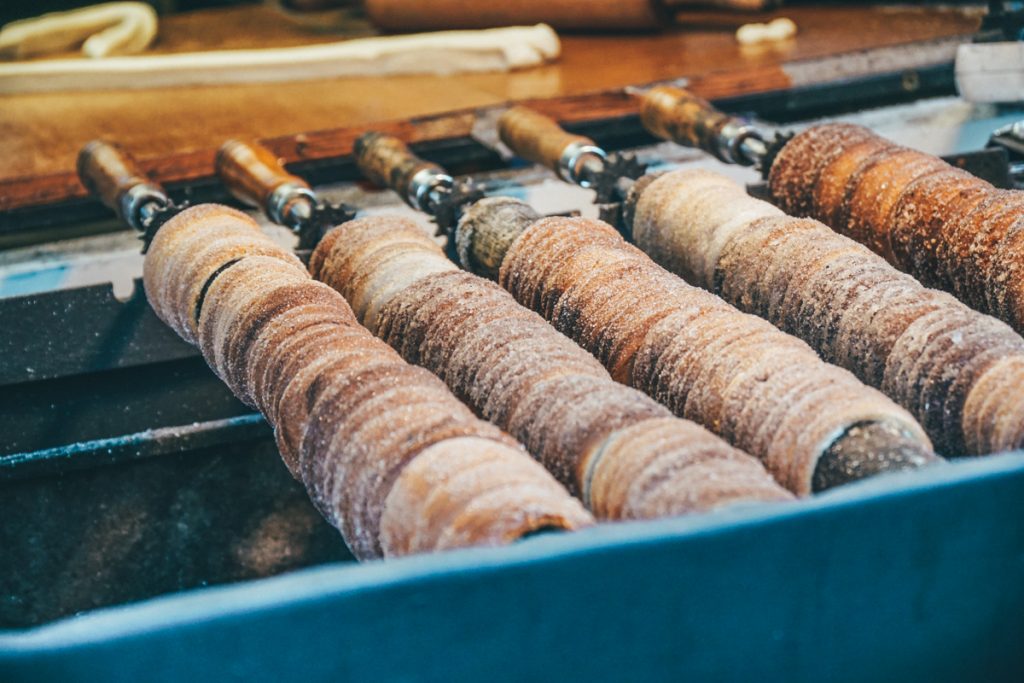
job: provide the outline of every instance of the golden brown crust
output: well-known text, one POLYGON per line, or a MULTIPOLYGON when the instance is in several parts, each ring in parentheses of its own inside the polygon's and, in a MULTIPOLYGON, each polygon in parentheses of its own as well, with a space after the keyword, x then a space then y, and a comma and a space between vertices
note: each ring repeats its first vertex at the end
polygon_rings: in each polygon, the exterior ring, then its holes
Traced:
POLYGON ((847 234, 860 237, 868 247, 902 269, 908 266, 894 251, 891 221, 901 197, 906 188, 919 178, 944 170, 946 166, 941 160, 905 148, 892 147, 881 150, 870 156, 850 180, 851 190, 847 200, 848 210, 847 234))
MULTIPOLYGON (((730 223, 731 235, 714 261, 714 290, 740 309, 761 316, 810 344, 824 359, 847 368, 868 384, 880 388, 916 416, 941 452, 958 455, 968 452, 962 422, 964 399, 994 350, 1017 355, 1024 341, 1004 325, 971 310, 945 294, 927 289, 860 245, 832 231, 817 221, 776 216, 742 219, 757 212, 736 208, 742 229, 735 229, 730 210, 707 211, 709 196, 727 207, 751 201, 736 184, 714 182, 708 173, 671 172, 651 183, 638 203, 638 220, 646 231, 667 236, 658 243, 660 249, 705 249, 721 224, 730 223), (677 189, 671 201, 645 203, 647 191, 677 189), (680 183, 691 175, 698 181, 690 188, 680 183)), ((893 212, 898 230, 892 234, 897 253, 933 274, 933 281, 944 281, 965 300, 979 306, 993 288, 986 283, 1007 281, 977 276, 993 272, 995 252, 1021 222, 1017 193, 988 191, 986 184, 956 169, 934 171, 935 159, 870 138, 852 145, 821 170, 815 201, 840 212, 838 185, 825 187, 822 183, 865 183, 884 194, 877 205, 860 211, 893 212), (957 260, 943 270, 934 229, 945 213, 959 214, 957 260), (897 186, 905 187, 894 209, 888 209, 897 186), (950 213, 943 205, 952 199, 964 204, 950 213), (905 169, 895 162, 903 158, 914 162, 905 169)), ((711 366, 695 375, 687 352, 666 348, 679 373, 672 388, 658 380, 651 389, 681 414, 718 419, 723 403, 707 399, 707 392, 720 392, 728 377, 711 366), (692 399, 690 387, 704 387, 692 399)), ((704 316, 703 336, 672 342, 722 357, 729 334, 736 340, 731 352, 741 358, 748 339, 713 316, 704 316)), ((569 308, 587 311, 588 302, 574 300, 569 308)), ((628 289, 645 292, 645 286, 637 283, 628 289)), ((650 358, 645 356, 644 373, 650 373, 650 358)), ((594 341, 585 336, 580 340, 589 346, 594 341)))
POLYGON ((814 215, 814 189, 823 170, 848 147, 861 142, 871 137, 871 132, 861 126, 839 123, 816 126, 799 133, 783 147, 774 160, 769 175, 769 184, 773 194, 779 200, 780 206, 786 213, 799 217, 814 215))
MULTIPOLYGON (((670 417, 669 411, 642 393, 612 381, 597 359, 554 330, 540 316, 518 305, 509 293, 494 284, 464 272, 441 272, 406 281, 381 309, 377 332, 408 360, 414 360, 443 379, 451 390, 480 413, 521 440, 530 452, 572 492, 582 493, 588 473, 597 465, 603 445, 619 431, 652 418, 666 418, 690 436, 698 432, 707 452, 750 460, 700 428, 670 417)), ((561 289, 578 285, 564 271, 590 273, 591 254, 605 244, 622 245, 617 234, 606 232, 598 237, 556 230, 545 237, 555 242, 563 238, 554 258, 564 266, 552 279, 544 279, 542 270, 532 271, 519 282, 544 308, 561 299, 561 289)), ((381 268, 378 251, 356 234, 352 242, 338 242, 333 249, 344 250, 352 243, 352 252, 335 258, 354 274, 381 268)), ((414 244, 395 239, 388 237, 389 260, 407 262, 412 266, 435 257, 414 244)), ((779 491, 760 466, 752 461, 747 466, 752 478, 761 477, 761 488, 750 488, 752 497, 746 498, 736 489, 729 489, 728 501, 759 500, 764 490, 779 491)), ((443 500, 431 506, 427 514, 454 520, 443 500)), ((616 316, 628 301, 611 300, 605 313, 616 316)), ((710 489, 701 494, 682 493, 711 501, 710 489)), ((670 509, 673 505, 665 501, 649 509, 670 509)), ((638 251, 625 251, 625 258, 638 259, 638 251)), ((666 455, 661 466, 672 469, 671 457, 666 455)), ((357 301, 359 286, 346 289, 357 301)), ((608 354, 612 357, 616 339, 611 339, 608 354)), ((688 485, 698 486, 697 480, 688 480, 688 485)))
POLYGON ((1005 237, 995 248, 989 270, 990 276, 986 284, 986 299, 988 310, 1010 324, 1018 331, 1024 330, 1024 260, 1021 256, 1024 252, 1024 215, 1008 229, 1005 237))
POLYGON ((999 313, 998 302, 990 307, 988 294, 993 288, 988 284, 996 281, 997 274, 992 267, 997 250, 1013 227, 1021 223, 1024 212, 1024 198, 1013 192, 994 192, 989 194, 992 204, 986 206, 986 210, 972 212, 969 221, 973 228, 970 237, 957 252, 960 257, 953 260, 951 269, 952 291, 963 301, 973 307, 983 310, 990 308, 994 312, 999 313))
MULTIPOLYGON (((698 422, 760 458, 781 483, 797 493, 808 494, 818 456, 857 422, 889 421, 927 445, 927 438, 909 415, 878 392, 861 385, 851 374, 823 363, 810 348, 759 319, 741 313, 703 291, 684 285, 620 240, 605 238, 607 227, 582 219, 547 219, 523 233, 512 246, 502 267, 501 282, 521 301, 553 317, 556 326, 608 364, 617 345, 634 346, 630 381, 680 415, 698 422), (622 325, 623 309, 640 311, 647 326, 622 325), (585 252, 587 268, 580 268, 574 259, 585 252), (665 309, 648 300, 664 302, 665 309)), ((848 241, 812 251, 809 269, 790 275, 783 297, 762 296, 758 305, 802 325, 800 292, 818 279, 827 279, 829 265, 852 253, 865 254, 864 250, 848 241)), ((764 227, 760 240, 789 240, 796 246, 796 235, 814 232, 816 222, 761 216, 764 227)))
POLYGON ((233 209, 216 205, 203 205, 184 210, 161 227, 151 244, 144 266, 144 283, 156 314, 188 342, 195 343, 198 335, 198 306, 211 278, 229 264, 247 256, 263 255, 274 258, 292 267, 297 274, 305 274, 305 269, 297 258, 264 235, 250 217, 233 209))
MULTIPOLYGON (((817 183, 813 190, 813 203, 815 207, 815 215, 827 225, 848 225, 850 207, 851 179, 868 159, 874 154, 887 146, 887 142, 875 137, 869 137, 846 147, 828 163, 823 166, 817 183)), ((858 241, 862 241, 867 235, 850 233, 847 235, 858 241)))
POLYGON ((972 452, 986 453, 1007 451, 1024 447, 1024 413, 1015 397, 1019 395, 1024 382, 1024 360, 1018 355, 1001 358, 984 370, 967 395, 963 411, 964 432, 968 449, 972 452))
POLYGON ((232 380, 239 379, 228 366, 227 354, 232 340, 231 336, 241 319, 262 297, 277 289, 311 282, 304 274, 288 264, 267 256, 251 256, 240 260, 222 272, 208 287, 196 334, 199 346, 212 368, 235 392, 238 388, 232 380))
POLYGON ((896 263, 908 264, 906 270, 916 274, 921 283, 927 286, 952 290, 958 278, 955 272, 960 257, 957 245, 963 238, 955 235, 955 230, 949 229, 944 237, 942 226, 945 222, 952 228, 980 202, 987 196, 986 183, 959 170, 950 168, 921 178, 907 185, 893 213, 889 229, 896 263))
POLYGON ((331 382, 335 374, 347 369, 359 368, 365 371, 392 367, 396 361, 368 345, 352 340, 345 344, 335 342, 344 332, 334 329, 324 331, 319 340, 307 335, 304 347, 293 351, 282 364, 282 378, 279 393, 270 397, 269 409, 275 426, 275 434, 282 457, 296 478, 304 479, 301 445, 310 427, 311 411, 325 393, 333 389, 331 382))
POLYGON ((381 522, 382 545, 385 556, 401 555, 435 549, 442 546, 499 545, 543 529, 573 530, 588 526, 593 522, 576 500, 563 498, 559 487, 538 485, 543 479, 541 467, 527 458, 517 457, 522 452, 500 443, 472 437, 445 440, 424 450, 402 471, 385 501, 381 522), (513 517, 497 513, 499 509, 513 507, 521 512, 513 517))
MULTIPOLYGON (((723 206, 719 196, 739 186, 721 174, 700 170, 680 170, 664 174, 649 184, 640 195, 634 210, 632 236, 637 245, 664 267, 684 277, 687 281, 706 286, 706 274, 714 269, 708 253, 715 231, 706 229, 709 224, 721 224, 714 216, 723 206), (687 210, 682 216, 678 210, 683 205, 687 210), (665 220, 678 215, 682 220, 665 220)), ((761 214, 781 213, 772 207, 761 214)), ((729 206, 729 211, 736 211, 737 207, 729 206)))
POLYGON ((228 384, 240 398, 254 406, 254 398, 249 390, 249 363, 253 356, 253 347, 267 324, 287 311, 318 304, 324 320, 342 320, 346 324, 352 324, 350 309, 341 297, 333 290, 315 281, 303 281, 278 287, 250 301, 229 332, 224 360, 228 384))
POLYGON ((272 424, 276 424, 274 415, 270 412, 271 406, 282 389, 278 386, 284 361, 292 355, 294 349, 301 349, 306 335, 339 336, 351 331, 343 328, 354 327, 354 319, 347 305, 343 311, 336 310, 333 305, 329 307, 315 303, 300 305, 281 313, 266 324, 253 344, 248 361, 247 382, 246 387, 256 406, 272 424))
POLYGON ((1024 285, 1020 276, 1024 270, 1024 238, 1018 237, 1024 194, 1020 191, 1001 191, 934 156, 902 147, 871 134, 854 135, 843 124, 827 124, 806 129, 783 147, 771 169, 770 186, 777 200, 788 212, 814 216, 862 243, 926 285, 950 291, 967 304, 1002 319, 1019 332, 1024 330, 1024 285))
MULTIPOLYGON (((513 440, 492 425, 479 420, 430 373, 406 364, 395 352, 358 325, 346 301, 332 289, 311 279, 294 256, 271 243, 245 215, 220 207, 198 207, 179 216, 160 231, 146 258, 146 287, 155 310, 186 339, 197 341, 208 363, 242 400, 258 407, 272 424, 286 466, 304 483, 315 505, 341 533, 358 558, 381 556, 381 520, 390 491, 409 463, 436 444, 457 441, 473 455, 475 449, 486 451, 496 470, 518 473, 516 495, 494 498, 484 481, 480 490, 464 487, 457 519, 438 533, 433 543, 414 547, 423 552, 469 544, 508 542, 539 525, 570 529, 590 524, 590 517, 549 474, 537 467, 513 440)), ((349 264, 333 260, 329 246, 349 236, 336 229, 315 260, 314 267, 359 288, 364 316, 379 306, 410 276, 403 264, 385 257, 396 249, 373 252, 378 271, 355 273, 349 264)), ((389 516, 389 533, 407 534, 419 520, 389 516)), ((391 244, 394 224, 382 219, 366 222, 391 244)), ((423 239, 405 237, 407 243, 423 250, 423 239)), ((420 490, 417 495, 444 495, 446 491, 420 490)))
POLYGON ((791 495, 770 479, 757 461, 736 449, 722 450, 708 432, 690 423, 682 423, 671 418, 652 418, 618 431, 606 442, 588 480, 586 499, 594 502, 595 513, 600 517, 619 519, 637 519, 702 512, 736 502, 779 501, 791 499, 791 495))
POLYGON ((396 240, 416 245, 429 242, 429 238, 409 218, 387 215, 380 215, 361 218, 346 223, 337 230, 342 231, 337 239, 319 245, 315 251, 319 265, 314 277, 337 290, 349 299, 352 278, 356 275, 351 269, 351 260, 362 253, 364 249, 377 250, 396 240), (335 248, 340 241, 348 248, 342 249, 335 248))
MULTIPOLYGON (((500 441, 502 436, 493 426, 490 435, 472 415, 453 415, 450 409, 432 399, 416 405, 404 397, 404 387, 394 387, 391 393, 361 407, 359 420, 351 419, 341 424, 348 438, 334 438, 324 460, 331 464, 331 475, 318 477, 317 481, 331 486, 329 500, 332 508, 341 512, 342 527, 355 542, 353 551, 362 557, 380 555, 379 522, 385 499, 399 473, 419 452, 432 445, 448 439, 468 436, 491 437, 500 441)), ((544 478, 547 485, 555 486, 549 475, 544 478)), ((514 502, 505 511, 515 515, 514 502)))

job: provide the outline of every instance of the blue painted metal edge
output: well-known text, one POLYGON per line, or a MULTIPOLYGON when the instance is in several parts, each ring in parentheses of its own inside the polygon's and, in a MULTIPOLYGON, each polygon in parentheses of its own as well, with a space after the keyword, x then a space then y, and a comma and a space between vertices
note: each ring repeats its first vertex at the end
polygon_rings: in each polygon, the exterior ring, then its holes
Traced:
POLYGON ((763 680, 861 680, 907 674, 908 663, 918 662, 934 681, 963 673, 954 664, 990 666, 988 680, 1001 680, 1014 656, 1005 643, 1024 633, 1005 633, 1024 621, 1024 454, 1007 454, 878 478, 795 503, 732 509, 701 516, 604 526, 579 533, 539 537, 511 547, 462 551, 353 566, 329 566, 258 581, 204 589, 90 613, 29 630, 0 633, 0 680, 139 680, 140 671, 150 680, 178 680, 181 675, 243 680, 277 680, 293 669, 299 681, 331 680, 346 672, 362 679, 370 673, 381 680, 516 680, 529 671, 573 680, 616 671, 624 663, 606 641, 610 633, 632 640, 621 654, 633 662, 644 680, 702 673, 723 680, 749 680, 751 665, 744 652, 772 654, 755 669, 763 680), (530 629, 559 628, 579 617, 584 639, 568 630, 545 634, 556 650, 540 653, 530 629), (908 658, 877 635, 897 627, 907 638, 908 658), (678 659, 666 656, 666 644, 707 631, 707 643, 686 641, 678 659), (632 613, 633 604, 654 615, 669 610, 656 627, 632 613), (843 649, 862 641, 885 650, 884 657, 843 649), (859 586, 880 601, 840 617, 858 603, 859 586), (737 651, 725 653, 722 634, 736 633, 737 651), (847 635, 834 641, 821 636, 830 624, 847 635), (806 599, 779 599, 809 583, 806 599), (224 647, 248 654, 238 659, 217 657, 224 647), (960 659, 948 661, 940 648, 945 639, 960 659), (438 643, 452 642, 453 651, 437 659, 438 643), (801 650, 806 640, 820 641, 818 654, 801 650), (977 650, 979 641, 997 650, 987 659, 977 650), (493 611, 477 600, 493 589, 493 611), (362 640, 364 649, 346 652, 342 645, 362 640), (614 604, 618 593, 632 595, 631 603, 614 604), (457 652, 462 644, 476 642, 476 650, 457 652), (705 591, 719 600, 701 606, 705 591), (902 599, 906 593, 922 603, 916 607, 902 599), (935 649, 934 663, 918 655, 935 649), (605 609, 604 621, 594 621, 597 608, 605 609), (505 666, 497 652, 514 657, 505 666), (486 628, 475 622, 488 613, 486 628), (898 566, 887 576, 887 560, 898 566), (770 627, 758 615, 772 615, 770 627), (749 564, 750 582, 741 570, 749 564))

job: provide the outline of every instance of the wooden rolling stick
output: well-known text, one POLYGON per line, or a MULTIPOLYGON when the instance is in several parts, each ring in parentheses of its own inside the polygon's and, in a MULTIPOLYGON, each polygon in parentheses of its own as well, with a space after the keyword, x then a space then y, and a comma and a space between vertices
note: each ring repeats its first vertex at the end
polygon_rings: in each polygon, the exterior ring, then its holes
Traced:
POLYGON ((367 179, 377 185, 394 189, 411 207, 431 213, 431 206, 440 199, 440 194, 454 185, 454 180, 442 168, 415 155, 404 142, 394 137, 370 131, 356 140, 355 149, 358 166, 367 179))
POLYGON ((227 189, 242 202, 265 211, 270 218, 279 224, 292 225, 310 216, 315 200, 311 189, 305 180, 289 173, 284 169, 279 158, 259 143, 230 140, 221 145, 216 157, 216 170, 227 189))
POLYGON ((607 154, 590 139, 581 135, 574 135, 564 130, 552 119, 529 108, 518 106, 506 111, 499 119, 498 126, 502 141, 522 157, 551 169, 564 180, 586 187, 591 185, 593 174, 601 171, 607 154))
POLYGON ((313 248, 327 230, 351 219, 355 211, 342 204, 331 204, 320 201, 305 180, 285 170, 280 159, 264 146, 252 141, 229 140, 222 145, 216 156, 216 168, 218 175, 231 194, 241 201, 262 211, 274 222, 288 227, 300 235, 300 248, 313 248))
POLYGON ((423 159, 414 154, 404 142, 395 137, 376 132, 368 132, 356 140, 355 149, 357 165, 366 178, 377 185, 390 188, 399 194, 408 205, 433 217, 441 233, 453 236, 455 227, 464 206, 484 196, 482 191, 470 181, 457 181, 438 165, 423 159))
POLYGON ((118 217, 143 235, 147 245, 153 233, 164 221, 183 207, 174 205, 163 188, 144 175, 130 154, 114 144, 99 140, 94 140, 83 147, 78 156, 77 171, 83 185, 105 205, 115 211, 118 217))
POLYGON ((590 138, 567 132, 553 119, 527 107, 517 106, 505 111, 498 121, 498 132, 503 142, 519 156, 549 168, 563 180, 595 191, 598 205, 620 200, 621 181, 639 178, 646 170, 633 155, 617 153, 608 154, 590 138))
POLYGON ((707 101, 683 89, 669 86, 658 86, 641 94, 641 120, 646 129, 654 135, 681 145, 700 149, 727 163, 753 165, 762 161, 767 153, 765 143, 759 132, 741 120, 717 110, 707 101))

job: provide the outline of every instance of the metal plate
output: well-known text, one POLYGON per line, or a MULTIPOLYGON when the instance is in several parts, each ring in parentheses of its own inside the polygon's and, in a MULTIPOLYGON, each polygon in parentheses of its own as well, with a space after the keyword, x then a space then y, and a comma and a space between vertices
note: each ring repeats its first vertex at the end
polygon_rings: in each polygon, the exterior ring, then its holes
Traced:
POLYGON ((537 537, 510 548, 458 552, 343 568, 334 566, 238 586, 206 590, 87 615, 50 626, 0 636, 0 679, 11 682, 46 680, 75 681, 320 681, 673 681, 1017 681, 1024 661, 1024 455, 989 458, 866 482, 802 502, 643 523, 608 525, 575 534, 537 537))

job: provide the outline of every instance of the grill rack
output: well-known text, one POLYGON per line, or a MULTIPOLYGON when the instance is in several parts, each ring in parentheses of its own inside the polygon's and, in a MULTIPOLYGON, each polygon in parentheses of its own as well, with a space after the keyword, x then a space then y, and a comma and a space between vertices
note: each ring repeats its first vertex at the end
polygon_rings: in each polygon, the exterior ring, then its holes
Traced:
MULTIPOLYGON (((232 397, 197 354, 154 317, 138 280, 130 299, 118 300, 107 284, 0 299, 0 324, 0 435, 0 512, 4 517, 0 561, 1 628, 27 629, 76 612, 215 583, 257 578, 303 567, 351 560, 336 533, 320 519, 280 462, 264 421, 232 397), (115 558, 124 565, 115 572, 90 574, 76 566, 105 567, 115 558), (60 586, 44 597, 39 585, 60 586)), ((888 478, 780 510, 755 509, 692 520, 667 520, 525 542, 514 548, 414 559, 388 565, 307 570, 298 576, 221 588, 229 607, 210 613, 186 593, 167 607, 191 625, 189 639, 227 622, 240 632, 260 631, 265 671, 252 671, 253 680, 265 679, 294 654, 273 645, 306 601, 325 619, 332 609, 360 611, 360 588, 380 596, 379 610, 365 619, 380 628, 401 619, 412 586, 429 606, 460 586, 482 591, 495 574, 508 591, 500 599, 501 609, 524 620, 514 602, 546 577, 580 615, 600 606, 619 612, 637 635, 626 651, 642 652, 641 634, 655 642, 637 674, 666 674, 665 648, 684 645, 663 631, 679 624, 741 627, 727 615, 699 620, 700 601, 664 578, 658 588, 695 612, 640 624, 613 592, 630 593, 628 577, 702 558, 695 585, 717 586, 720 560, 749 550, 755 528, 759 545, 778 544, 763 560, 785 562, 783 552, 807 545, 805 565, 788 576, 773 574, 765 585, 791 596, 801 581, 818 581, 822 591, 852 587, 857 569, 869 575, 880 568, 855 561, 857 543, 916 575, 903 574, 884 590, 895 597, 967 581, 976 586, 954 612, 943 616, 921 607, 933 620, 915 642, 937 644, 965 614, 985 627, 958 642, 959 664, 998 675, 1017 660, 1000 635, 985 657, 973 656, 968 645, 1024 625, 1020 616, 994 610, 990 597, 998 590, 1008 604, 1023 605, 1024 567, 1005 564, 1023 545, 1024 456, 1001 456, 933 472, 888 478), (945 554, 953 547, 961 552, 1006 551, 1001 564, 990 556, 957 568, 945 554), (873 539, 857 528, 901 516, 907 522, 873 539), (564 574, 587 557, 586 581, 574 585, 564 574), (927 536, 920 546, 900 549, 900 533, 927 536), (249 612, 246 607, 266 589, 276 597, 249 612), (312 597, 300 587, 307 576, 323 591, 312 597), (951 503, 962 515, 934 514, 936 507, 951 503), (971 535, 966 520, 986 531, 971 535), (928 567, 919 558, 939 557, 928 567)), ((944 66, 921 70, 917 90, 908 94, 904 74, 883 74, 855 84, 831 84, 716 101, 724 109, 784 121, 848 109, 952 92, 952 70, 944 66)), ((43 661, 59 668, 103 649, 100 641, 67 636, 58 625, 0 637, 0 673, 43 661)), ((25 242, 72 218, 76 224, 108 219, 104 209, 91 201, 76 200, 0 214, 0 241, 25 242)), ((89 617, 99 630, 118 629, 119 614, 138 621, 134 636, 113 646, 130 664, 110 679, 133 672, 131 661, 178 638, 158 628, 160 616, 143 604, 89 617)), ((789 649, 820 626, 814 621, 861 609, 854 624, 873 624, 877 632, 852 634, 848 647, 895 635, 910 612, 899 611, 886 631, 850 593, 814 615, 801 617, 777 640, 789 649)), ((416 145, 417 153, 462 172, 488 171, 505 163, 471 136, 416 145)), ((569 126, 611 150, 651 143, 635 116, 624 116, 569 126)), ((838 661, 844 647, 832 642, 820 653, 764 649, 777 658, 779 677, 838 661)), ((787 618, 786 608, 776 597, 745 594, 729 599, 737 615, 787 618)), ((316 184, 356 178, 352 161, 346 157, 295 168, 316 184)), ((960 155, 960 165, 995 180, 1005 165, 1000 149, 960 155)), ((170 190, 195 202, 229 200, 218 186, 202 179, 170 190)), ((455 626, 484 617, 480 603, 465 600, 435 622, 455 626)), ((205 675, 226 671, 223 656, 198 664, 204 645, 197 643, 189 665, 205 675)), ((459 657, 467 673, 483 674, 494 655, 483 651, 459 657)), ((410 653, 430 662, 429 638, 406 641, 410 653)), ((535 652, 522 661, 559 670, 553 653, 535 652)), ((869 663, 849 660, 850 679, 872 677, 869 663)), ((711 665, 690 647, 687 672, 711 665)), ((382 668, 396 676, 411 671, 400 657, 382 668)), ((596 627, 600 637, 622 636, 625 626, 596 627)), ((367 672, 368 660, 327 658, 367 672)), ((592 642, 567 642, 573 653, 592 650, 592 642)), ((614 655, 591 653, 593 662, 616 662, 614 655)), ((309 649, 318 639, 302 625, 309 649)), ((934 667, 945 676, 964 669, 934 667)))

